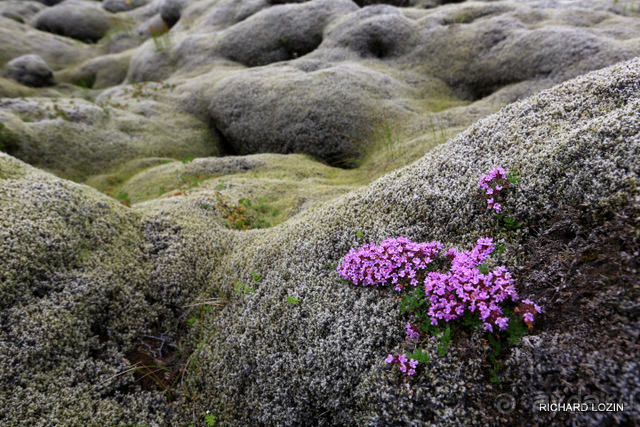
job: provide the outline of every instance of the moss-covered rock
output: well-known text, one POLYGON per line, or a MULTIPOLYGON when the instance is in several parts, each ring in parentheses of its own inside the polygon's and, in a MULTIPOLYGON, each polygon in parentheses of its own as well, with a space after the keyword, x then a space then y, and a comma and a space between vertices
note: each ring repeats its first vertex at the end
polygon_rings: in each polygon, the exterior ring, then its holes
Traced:
POLYGON ((127 208, 92 189, 53 177, 0 152, 0 251, 3 261, 0 270, 0 317, 3 324, 0 343, 0 361, 5 368, 0 377, 0 405, 15 409, 1 412, 0 423, 10 425, 26 423, 41 426, 55 424, 79 425, 136 423, 157 424, 165 420, 165 396, 157 392, 141 392, 132 375, 121 376, 129 367, 124 356, 135 334, 152 333, 149 327, 161 317, 168 317, 159 297, 148 285, 152 267, 144 246, 144 238, 135 216, 127 208), (128 406, 133 412, 121 411, 128 406))
POLYGON ((39 12, 34 18, 34 27, 40 30, 69 37, 88 43, 96 42, 104 36, 115 22, 111 15, 98 7, 94 7, 92 2, 85 2, 77 1, 70 3, 65 2, 39 12))
POLYGON ((155 1, 117 16, 132 27, 91 46, 38 31, 17 21, 0 17, 1 63, 28 52, 42 56, 64 83, 48 89, 27 89, 0 79, 0 88, 14 98, 0 100, 3 149, 16 157, 0 154, 0 366, 0 425, 201 425, 209 411, 220 425, 465 425, 571 423, 575 424, 638 423, 638 284, 640 60, 635 59, 536 93, 580 74, 639 54, 640 25, 597 0, 568 8, 565 2, 467 2, 424 9, 380 5, 358 8, 341 1, 206 0, 178 2, 155 1), (383 361, 387 354, 406 350, 396 292, 352 286, 339 280, 335 267, 350 248, 401 234, 417 241, 440 240, 447 246, 469 249, 478 237, 491 236, 507 248, 498 260, 513 272, 520 296, 532 298, 546 309, 529 335, 503 353, 502 383, 492 383, 484 359, 488 350, 481 333, 456 335, 448 355, 439 357, 435 341, 423 344, 431 359, 409 380, 383 361), (513 231, 485 211, 476 190, 479 175, 498 165, 518 171, 523 181, 512 187, 504 205, 523 225, 513 231), (540 412, 533 406, 543 398, 561 400, 577 395, 632 399, 623 412, 540 412), (174 3, 180 17, 160 41, 150 33, 167 3, 174 3), (271 154, 301 151, 315 154, 337 165, 360 166, 351 170, 337 169, 300 154, 271 154), (281 53, 291 46, 281 38, 314 50, 297 59, 281 53), (248 33, 260 38, 251 49, 240 43, 248 33), (117 85, 125 72, 132 81, 169 80, 117 85), (255 67, 254 57, 279 63, 255 67), (62 178, 85 181, 105 194, 62 178), (213 157, 224 153, 262 153, 245 156, 213 157), (487 116, 444 145, 448 137, 487 116), (309 18, 317 10, 323 11, 321 23, 309 18), (44 173, 16 158, 59 175, 44 173), (87 99, 61 99, 77 93, 87 99))
POLYGON ((4 64, 17 57, 29 54, 35 54, 43 58, 54 71, 70 64, 74 64, 90 58, 99 53, 98 47, 91 45, 87 45, 80 42, 56 35, 36 30, 30 26, 5 17, 0 16, 0 45, 4 46, 0 53, 0 64, 4 64))
MULTIPOLYGON (((2 314, 3 325, 0 356, 10 369, 2 375, 4 422, 30 419, 86 422, 97 406, 108 422, 163 423, 200 421, 208 409, 222 425, 323 423, 329 425, 408 423, 482 423, 548 421, 551 415, 535 411, 530 395, 554 398, 601 393, 620 398, 637 393, 637 300, 637 260, 628 251, 637 251, 638 206, 639 60, 635 60, 584 76, 513 105, 478 123, 408 167, 325 204, 311 208, 274 228, 234 232, 220 224, 219 210, 206 208, 206 191, 143 203, 131 210, 87 188, 45 174, 1 154, 2 228, 2 314), (408 383, 384 363, 385 354, 403 349, 404 332, 395 294, 341 283, 333 267, 351 247, 400 235, 419 241, 435 240, 466 249, 480 236, 491 236, 512 245, 502 258, 518 275, 517 288, 522 297, 532 296, 546 309, 539 325, 510 355, 503 384, 491 384, 482 363, 484 351, 480 336, 456 337, 448 356, 438 357, 435 343, 425 345, 432 358, 408 383), (165 360, 156 340, 179 342, 192 351, 189 387, 171 389, 186 398, 166 407, 168 394, 137 389, 122 360, 140 360, 140 348, 149 348, 147 365, 165 360), (516 233, 500 228, 476 196, 478 175, 497 165, 518 169, 522 180, 504 202, 525 225, 516 233), (491 409, 506 392, 518 403, 515 409, 491 409), (224 305, 206 313, 198 301, 224 298, 224 305), (592 281, 597 279, 600 291, 575 294, 592 281), (179 402, 188 402, 195 418, 184 418, 179 402), (598 264, 598 241, 607 249, 598 264), (566 304, 578 302, 585 310, 571 310, 566 304), (575 339, 588 331, 593 340, 575 339), (562 253, 568 241, 573 252, 562 253), (555 275, 565 282, 560 289, 555 275)), ((574 412, 561 414, 563 421, 582 423, 638 420, 637 407, 628 405, 622 413, 574 412)))
POLYGON ((145 157, 170 157, 182 159, 192 156, 206 156, 219 154, 220 150, 218 141, 205 123, 154 100, 158 92, 171 90, 168 85, 150 85, 131 87, 121 101, 102 106, 80 99, 59 99, 37 98, 6 100, 0 103, 0 114, 8 130, 19 136, 17 147, 13 152, 16 157, 70 179, 83 180, 89 176, 108 172, 128 161, 145 157))

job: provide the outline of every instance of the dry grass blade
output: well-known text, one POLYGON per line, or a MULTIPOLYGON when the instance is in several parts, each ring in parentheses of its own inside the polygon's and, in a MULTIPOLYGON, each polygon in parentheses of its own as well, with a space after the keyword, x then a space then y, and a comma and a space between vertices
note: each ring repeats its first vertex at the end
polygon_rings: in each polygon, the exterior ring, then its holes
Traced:
POLYGON ((206 306, 224 306, 226 303, 226 301, 220 298, 216 298, 212 299, 199 301, 196 302, 191 304, 185 305, 182 307, 189 308, 187 307, 206 306))

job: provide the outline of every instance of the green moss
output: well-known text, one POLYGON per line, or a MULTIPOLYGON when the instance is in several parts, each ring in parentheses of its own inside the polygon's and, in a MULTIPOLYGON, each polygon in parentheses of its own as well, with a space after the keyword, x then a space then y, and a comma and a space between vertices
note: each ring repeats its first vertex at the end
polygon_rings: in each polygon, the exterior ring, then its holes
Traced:
POLYGON ((10 152, 17 148, 19 137, 6 127, 5 124, 0 122, 0 151, 10 152))
POLYGON ((36 92, 35 90, 19 84, 15 81, 0 77, 0 98, 15 98, 20 97, 33 96, 36 92))

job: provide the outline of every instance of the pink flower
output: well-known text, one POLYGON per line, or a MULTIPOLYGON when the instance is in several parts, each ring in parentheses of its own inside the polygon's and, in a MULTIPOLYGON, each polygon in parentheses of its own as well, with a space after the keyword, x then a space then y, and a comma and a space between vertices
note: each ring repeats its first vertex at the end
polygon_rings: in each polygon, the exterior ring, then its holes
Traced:
POLYGON ((500 330, 504 330, 507 328, 509 319, 505 317, 499 317, 495 320, 495 324, 499 327, 500 330))

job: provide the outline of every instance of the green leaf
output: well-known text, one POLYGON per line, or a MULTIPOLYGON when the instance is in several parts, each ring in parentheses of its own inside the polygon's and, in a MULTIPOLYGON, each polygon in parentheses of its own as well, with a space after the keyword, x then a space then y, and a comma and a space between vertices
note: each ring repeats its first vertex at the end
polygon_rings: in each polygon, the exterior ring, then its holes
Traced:
POLYGON ((206 414, 205 417, 205 421, 209 427, 211 427, 215 425, 217 420, 217 418, 215 415, 211 414, 206 414))
POLYGON ((508 174, 507 175, 506 179, 511 183, 514 184, 520 182, 521 180, 518 176, 518 175, 517 171, 513 171, 508 174))
POLYGON ((427 353, 425 353, 422 349, 419 348, 415 349, 413 353, 409 353, 405 355, 408 359, 412 359, 417 361, 420 363, 429 363, 430 359, 427 353))
POLYGON ((451 328, 450 324, 447 324, 447 326, 443 333, 441 334, 440 339, 440 344, 437 346, 439 355, 442 356, 446 355, 448 348, 452 343, 451 338, 451 328))
POLYGON ((482 274, 487 275, 488 273, 488 266, 487 268, 486 264, 483 264, 477 267, 477 268, 482 274))

